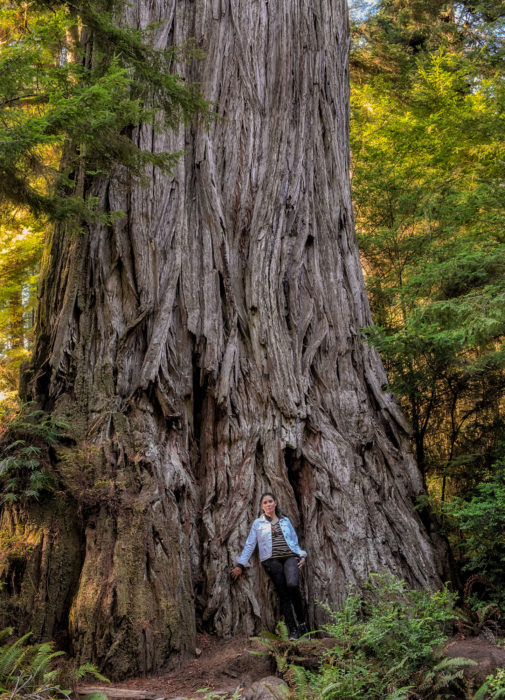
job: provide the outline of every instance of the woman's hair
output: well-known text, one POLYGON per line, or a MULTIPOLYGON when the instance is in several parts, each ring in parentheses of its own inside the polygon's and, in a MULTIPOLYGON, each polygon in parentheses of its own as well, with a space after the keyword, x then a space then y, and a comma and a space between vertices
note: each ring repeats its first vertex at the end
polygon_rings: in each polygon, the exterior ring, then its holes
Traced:
POLYGON ((277 499, 273 493, 269 492, 266 492, 261 495, 260 502, 260 514, 261 516, 264 512, 261 506, 263 500, 266 496, 270 496, 274 501, 276 501, 275 513, 279 519, 284 516, 283 515, 281 511, 277 502, 277 499))

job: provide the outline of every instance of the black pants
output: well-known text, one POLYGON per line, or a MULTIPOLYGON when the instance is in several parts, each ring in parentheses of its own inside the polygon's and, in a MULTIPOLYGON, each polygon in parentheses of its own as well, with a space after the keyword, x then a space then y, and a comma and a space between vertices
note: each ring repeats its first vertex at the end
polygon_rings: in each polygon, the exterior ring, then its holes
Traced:
POLYGON ((294 556, 285 558, 271 558, 261 562, 264 568, 273 582, 280 601, 280 608, 286 624, 290 630, 294 629, 297 623, 300 624, 304 622, 303 604, 298 584, 299 577, 298 560, 294 556), (296 615, 296 622, 294 615, 296 615))

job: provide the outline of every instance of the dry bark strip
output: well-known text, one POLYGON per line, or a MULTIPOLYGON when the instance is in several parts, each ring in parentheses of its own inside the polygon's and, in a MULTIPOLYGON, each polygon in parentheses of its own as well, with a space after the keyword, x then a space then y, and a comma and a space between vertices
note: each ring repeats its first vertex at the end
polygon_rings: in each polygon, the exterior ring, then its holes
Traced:
POLYGON ((77 688, 77 696, 85 696, 94 693, 99 693, 111 698, 121 698, 126 700, 130 699, 135 700, 165 700, 165 696, 159 696, 158 694, 139 690, 129 690, 121 688, 116 688, 108 686, 83 686, 77 688))
MULTIPOLYGON (((271 588, 258 565, 232 587, 228 573, 245 539, 263 490, 273 490, 297 529, 309 557, 302 583, 311 626, 318 627, 325 617, 316 600, 341 604, 351 583, 363 581, 370 572, 387 571, 432 589, 439 585, 443 561, 413 505, 423 486, 409 447, 406 423, 393 397, 382 389, 387 379, 377 352, 363 341, 359 330, 371 322, 353 225, 349 180, 348 111, 348 21, 345 0, 138 0, 124 5, 124 20, 138 27, 158 20, 157 45, 182 44, 193 36, 206 59, 174 67, 190 80, 199 80, 206 98, 216 102, 219 118, 207 129, 197 124, 162 134, 145 125, 134 134, 139 146, 156 150, 186 151, 171 177, 153 169, 146 189, 120 172, 90 186, 105 211, 123 210, 126 215, 108 227, 95 224, 76 237, 57 227, 49 249, 41 287, 35 352, 28 397, 72 423, 80 452, 60 450, 55 465, 67 503, 66 517, 39 509, 16 514, 16 522, 43 533, 44 542, 9 586, 20 619, 46 637, 66 628, 77 657, 95 662, 112 678, 151 673, 174 658, 194 651, 196 623, 221 635, 250 634, 275 623, 271 588), (58 548, 71 535, 81 548, 64 558, 58 548)), ((12 512, 0 525, 10 527, 12 512)))

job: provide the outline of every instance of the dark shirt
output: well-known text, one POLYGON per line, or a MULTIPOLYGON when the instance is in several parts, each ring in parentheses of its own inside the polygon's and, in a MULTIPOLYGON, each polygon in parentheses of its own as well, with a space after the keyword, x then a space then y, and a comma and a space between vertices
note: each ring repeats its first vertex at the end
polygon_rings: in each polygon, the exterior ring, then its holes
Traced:
POLYGON ((295 556, 287 544, 285 539, 281 528, 278 521, 275 525, 271 525, 272 531, 272 558, 277 558, 295 556))

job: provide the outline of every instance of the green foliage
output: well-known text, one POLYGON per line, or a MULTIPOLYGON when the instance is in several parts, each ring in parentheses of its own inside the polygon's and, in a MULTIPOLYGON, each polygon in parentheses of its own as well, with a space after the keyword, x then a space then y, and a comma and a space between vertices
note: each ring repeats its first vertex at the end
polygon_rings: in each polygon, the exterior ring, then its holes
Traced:
POLYGON ((487 676, 485 681, 474 695, 472 700, 499 700, 499 698, 505 698, 505 669, 501 668, 498 668, 495 674, 487 676))
POLYGON ((53 491, 55 487, 54 477, 47 472, 50 465, 48 450, 59 442, 65 429, 70 426, 51 415, 39 410, 34 410, 28 405, 24 405, 19 412, 11 421, 7 423, 7 428, 3 436, 4 452, 6 456, 0 461, 0 484, 3 502, 32 499, 39 500, 42 494, 53 491))
POLYGON ((502 53, 505 21, 504 7, 492 2, 484 6, 408 0, 380 1, 376 11, 353 28, 351 145, 353 156, 353 189, 358 233, 375 326, 367 331, 368 338, 378 347, 388 370, 390 384, 411 419, 418 462, 430 488, 440 487, 437 496, 445 501, 456 489, 471 488, 490 467, 505 433, 504 395, 505 387, 505 238, 505 202, 501 194, 505 171, 505 99, 503 66, 495 58, 502 53))
POLYGON ((461 535, 454 541, 454 546, 462 555, 465 571, 472 574, 477 573, 484 574, 501 594, 503 587, 503 573, 505 566, 505 458, 501 458, 493 467, 488 476, 471 491, 447 504, 444 510, 455 522, 461 535))
POLYGON ((262 651, 253 650, 249 652, 254 655, 271 655, 274 659, 279 673, 283 674, 287 672, 290 666, 289 660, 291 645, 289 638, 289 632, 287 626, 283 621, 279 621, 276 626, 276 632, 272 633, 267 630, 262 631, 258 637, 253 637, 252 640, 257 642, 263 647, 262 651))
POLYGON ((36 298, 36 276, 42 251, 42 243, 45 229, 43 224, 32 217, 18 212, 9 216, 0 210, 0 380, 0 400, 9 398, 17 390, 20 363, 28 359, 33 327, 32 319, 36 298))
MULTIPOLYGON (((46 698, 71 697, 71 691, 62 689, 60 684, 62 675, 68 672, 60 667, 54 662, 65 653, 60 651, 54 651, 52 643, 44 643, 32 645, 25 644, 31 635, 27 634, 13 642, 0 646, 0 691, 1 697, 8 697, 14 700, 18 698, 46 698)), ((104 682, 109 681, 90 664, 86 664, 70 674, 70 678, 64 679, 73 681, 89 674, 104 682)), ((7 628, 0 632, 0 640, 13 634, 12 628, 7 628)))
POLYGON ((462 670, 467 661, 441 658, 441 648, 447 637, 447 630, 454 618, 452 595, 446 588, 431 595, 426 591, 408 590, 404 582, 385 575, 372 575, 361 593, 351 593, 347 598, 342 609, 335 611, 325 605, 331 620, 323 629, 337 641, 334 648, 327 652, 318 673, 305 672, 308 687, 303 686, 300 667, 292 676, 298 689, 306 693, 305 697, 324 698, 362 698, 388 700, 407 698, 410 692, 417 692, 422 688, 424 698, 441 697, 440 691, 461 686, 462 670))
POLYGON ((373 574, 364 587, 364 595, 362 599, 362 613, 364 618, 357 629, 360 639, 360 646, 380 660, 383 665, 392 666, 405 658, 407 665, 404 670, 408 675, 416 669, 420 668, 432 658, 433 649, 446 642, 448 625, 454 619, 453 604, 453 596, 447 588, 431 594, 424 590, 408 590, 405 582, 386 575, 377 575, 373 574))
POLYGON ((409 590, 404 582, 388 575, 371 575, 361 592, 351 592, 341 609, 336 611, 324 605, 331 621, 324 626, 324 631, 335 640, 334 648, 318 647, 317 642, 289 643, 286 626, 280 623, 275 634, 264 632, 254 640, 261 644, 263 650, 250 653, 269 654, 276 660, 278 670, 290 686, 292 699, 297 700, 331 698, 392 700, 420 696, 428 700, 443 697, 446 692, 453 691, 463 698, 466 688, 462 673, 465 666, 474 664, 471 660, 444 658, 442 650, 455 617, 454 597, 447 588, 432 594, 427 591, 409 590), (321 664, 318 672, 308 671, 303 665, 309 659, 311 668, 315 653, 320 655, 321 664))
POLYGON ((461 693, 465 693, 464 697, 468 695, 465 688, 464 671, 465 667, 477 665, 475 661, 463 657, 449 658, 444 658, 432 668, 424 671, 420 676, 419 680, 416 685, 416 691, 422 698, 433 698, 433 700, 437 700, 442 697, 451 697, 455 690, 461 693))
POLYGON ((132 129, 144 123, 173 127, 200 114, 209 118, 209 105, 202 99, 197 85, 188 85, 174 70, 175 62, 198 55, 190 48, 160 50, 152 47, 156 26, 140 30, 119 26, 113 19, 107 2, 22 2, 10 4, 0 12, 0 24, 5 36, 0 61, 0 144, 0 197, 15 205, 28 206, 34 213, 46 215, 53 219, 75 217, 94 218, 97 201, 84 193, 84 178, 109 172, 112 167, 123 166, 136 175, 142 175, 146 165, 154 165, 166 170, 172 167, 178 154, 140 149, 131 138, 132 129), (63 161, 47 156, 53 152, 60 153, 64 147, 63 161))

